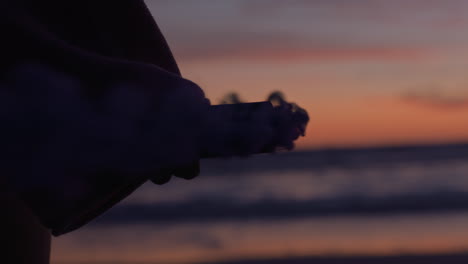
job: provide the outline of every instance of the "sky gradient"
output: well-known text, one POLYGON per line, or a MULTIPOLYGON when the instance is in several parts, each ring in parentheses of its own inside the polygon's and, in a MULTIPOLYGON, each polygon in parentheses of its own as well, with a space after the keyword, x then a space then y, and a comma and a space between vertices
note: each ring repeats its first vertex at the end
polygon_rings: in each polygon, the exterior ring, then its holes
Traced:
POLYGON ((363 0, 352 1, 338 0, 291 1, 269 0, 234 0, 164 1, 146 1, 172 48, 184 76, 199 84, 213 103, 217 104, 226 93, 237 91, 245 101, 264 100, 271 91, 279 90, 285 93, 288 100, 296 102, 308 110, 311 118, 306 137, 298 142, 298 148, 459 142, 468 140, 468 82, 465 72, 468 68, 468 33, 464 30, 468 25, 468 2, 461 0, 438 1, 426 0, 405 1, 363 0))

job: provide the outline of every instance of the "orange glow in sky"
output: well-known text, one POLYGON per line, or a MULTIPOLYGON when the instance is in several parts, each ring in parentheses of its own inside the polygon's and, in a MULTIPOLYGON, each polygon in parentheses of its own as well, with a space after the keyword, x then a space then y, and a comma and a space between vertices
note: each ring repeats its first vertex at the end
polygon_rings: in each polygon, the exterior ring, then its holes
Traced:
POLYGON ((237 1, 215 2, 206 0, 194 3, 147 2, 173 50, 184 76, 198 83, 204 90, 213 103, 218 103, 223 96, 230 92, 236 92, 247 101, 264 100, 271 91, 282 90, 289 100, 295 102, 309 111, 311 119, 306 138, 298 142, 298 148, 402 144, 439 143, 468 141, 468 82, 465 77, 468 69, 468 34, 464 33, 468 22, 464 11, 468 12, 468 1, 429 2, 379 1, 374 6, 365 1, 310 1, 296 1, 286 4, 279 1, 272 1, 261 5, 257 2, 237 1), (173 18, 174 13, 180 14, 177 19, 173 18))

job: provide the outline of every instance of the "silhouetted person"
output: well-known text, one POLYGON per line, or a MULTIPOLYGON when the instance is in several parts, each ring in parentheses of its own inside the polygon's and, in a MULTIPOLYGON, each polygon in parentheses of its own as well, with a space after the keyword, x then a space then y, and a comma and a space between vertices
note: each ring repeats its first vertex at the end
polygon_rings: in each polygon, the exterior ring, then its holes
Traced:
MULTIPOLYGON (((0 233, 7 246, 2 249, 2 263, 49 263, 50 234, 59 235, 79 228, 121 200, 149 179, 158 184, 166 183, 172 175, 190 179, 199 174, 199 160, 208 141, 220 142, 224 137, 239 136, 234 142, 248 145, 241 154, 258 153, 275 137, 269 122, 255 119, 249 122, 257 127, 254 141, 237 124, 219 128, 216 117, 207 122, 211 105, 197 85, 181 77, 179 69, 164 38, 142 0, 81 0, 77 1, 51 0, 0 0, 0 28, 2 36, 0 67, 0 90, 1 152, 0 205, 2 213, 0 233)), ((305 126, 286 132, 285 146, 292 147, 292 141, 304 132, 305 126)), ((225 156, 237 154, 226 149, 225 156)))

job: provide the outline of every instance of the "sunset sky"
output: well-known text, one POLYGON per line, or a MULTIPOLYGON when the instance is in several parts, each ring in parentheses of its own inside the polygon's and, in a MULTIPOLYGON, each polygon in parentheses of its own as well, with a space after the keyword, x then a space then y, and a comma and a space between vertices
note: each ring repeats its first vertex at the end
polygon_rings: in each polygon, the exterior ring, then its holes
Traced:
POLYGON ((433 0, 361 0, 357 1, 335 0, 232 0, 228 1, 208 0, 148 1, 148 5, 171 46, 184 76, 199 84, 213 103, 218 103, 227 92, 238 92, 245 101, 264 100, 271 91, 280 90, 286 94, 288 100, 296 102, 308 110, 311 118, 306 137, 297 144, 299 148, 379 145, 417 143, 436 143, 468 141, 468 32, 468 1, 460 0, 437 1, 433 0))

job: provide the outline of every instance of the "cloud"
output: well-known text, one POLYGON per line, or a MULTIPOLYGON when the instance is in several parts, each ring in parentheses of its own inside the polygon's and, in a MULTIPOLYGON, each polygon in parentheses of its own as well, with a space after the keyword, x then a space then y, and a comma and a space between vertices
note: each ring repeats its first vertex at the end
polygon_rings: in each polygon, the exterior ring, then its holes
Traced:
POLYGON ((419 93, 412 93, 408 93, 401 96, 400 95, 400 99, 407 103, 438 109, 445 110, 453 110, 468 109, 468 96, 447 96, 440 93, 427 92, 419 93))
POLYGON ((421 26, 414 23, 415 13, 402 9, 407 13, 404 17, 409 21, 401 21, 402 6, 407 7, 409 3, 390 4, 386 1, 381 1, 377 4, 368 0, 349 3, 349 1, 305 1, 301 0, 288 2, 280 1, 264 1, 203 1, 192 3, 161 5, 152 3, 149 5, 179 60, 186 61, 221 60, 243 60, 273 62, 336 61, 377 60, 414 60, 425 59, 432 51, 421 48, 442 39, 438 34, 435 41, 433 28, 425 27, 424 34, 415 34, 412 32, 421 32, 421 26), (390 13, 396 21, 381 20, 390 13), (393 6, 392 12, 388 12, 387 6, 393 6), (178 16, 177 20, 172 19, 174 15, 178 16))
POLYGON ((416 0, 412 1, 398 0, 391 1, 383 0, 358 0, 354 1, 338 0, 293 0, 287 1, 275 0, 240 0, 239 3, 240 9, 244 14, 248 14, 256 16, 266 16, 275 15, 287 9, 306 9, 309 11, 318 10, 327 12, 327 15, 331 15, 340 16, 346 19, 351 18, 358 19, 372 19, 377 22, 401 22, 402 19, 426 17, 429 17, 432 10, 438 10, 439 17, 435 18, 431 16, 430 22, 434 23, 444 21, 448 18, 451 20, 464 18, 462 10, 466 10, 467 6, 466 1, 460 0, 455 0, 443 2, 437 1, 416 0))
POLYGON ((300 36, 290 33, 275 32, 265 33, 226 31, 228 32, 215 32, 201 36, 185 37, 179 41, 174 41, 174 52, 176 57, 181 61, 240 60, 271 62, 326 62, 367 61, 417 61, 427 59, 431 55, 430 50, 415 46, 405 45, 363 44, 335 43, 330 40, 317 38, 316 40, 311 40, 304 36, 300 36))

